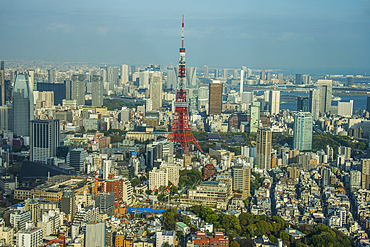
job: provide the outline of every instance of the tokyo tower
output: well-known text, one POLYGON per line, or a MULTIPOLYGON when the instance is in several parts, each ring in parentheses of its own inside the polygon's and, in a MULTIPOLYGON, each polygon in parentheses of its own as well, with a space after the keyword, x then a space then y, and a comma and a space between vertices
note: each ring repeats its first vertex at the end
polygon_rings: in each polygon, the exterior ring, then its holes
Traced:
POLYGON ((176 100, 174 104, 175 108, 174 118, 172 124, 171 130, 167 138, 169 141, 176 142, 180 144, 183 150, 183 152, 189 155, 189 145, 191 141, 199 150, 203 152, 197 141, 194 136, 190 127, 189 121, 188 110, 188 104, 186 95, 185 84, 185 59, 184 36, 184 14, 182 17, 182 32, 180 54, 179 62, 178 79, 178 86, 177 91, 176 100))

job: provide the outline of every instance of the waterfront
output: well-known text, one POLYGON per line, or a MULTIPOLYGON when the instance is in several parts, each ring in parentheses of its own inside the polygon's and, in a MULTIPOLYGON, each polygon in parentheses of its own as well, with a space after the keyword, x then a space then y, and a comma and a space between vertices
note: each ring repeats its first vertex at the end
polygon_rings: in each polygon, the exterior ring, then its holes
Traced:
MULTIPOLYGON (((366 109, 367 96, 362 96, 344 95, 334 95, 334 97, 340 96, 339 97, 341 98, 340 102, 349 102, 350 100, 354 100, 354 104, 353 109, 354 111, 360 109, 366 109)), ((285 102, 281 102, 280 109, 288 109, 291 111, 296 111, 297 109, 297 102, 295 101, 283 101, 285 102)), ((285 95, 304 96, 308 96, 308 94, 302 93, 289 93, 281 92, 281 95, 285 95)), ((332 101, 332 105, 334 105, 334 106, 338 104, 338 101, 332 101)))

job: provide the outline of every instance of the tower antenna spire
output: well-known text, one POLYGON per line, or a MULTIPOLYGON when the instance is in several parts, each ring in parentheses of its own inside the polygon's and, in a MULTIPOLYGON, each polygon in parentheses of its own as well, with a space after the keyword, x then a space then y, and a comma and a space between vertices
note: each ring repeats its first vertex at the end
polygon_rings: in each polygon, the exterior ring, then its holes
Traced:
POLYGON ((189 155, 189 146, 191 141, 199 150, 203 152, 200 146, 194 136, 190 127, 189 121, 188 110, 188 104, 186 94, 185 83, 185 58, 184 35, 184 15, 182 15, 182 30, 181 43, 179 63, 178 78, 178 85, 176 97, 176 100, 174 104, 175 110, 171 130, 167 138, 169 141, 176 142, 180 144, 183 150, 183 152, 189 155))

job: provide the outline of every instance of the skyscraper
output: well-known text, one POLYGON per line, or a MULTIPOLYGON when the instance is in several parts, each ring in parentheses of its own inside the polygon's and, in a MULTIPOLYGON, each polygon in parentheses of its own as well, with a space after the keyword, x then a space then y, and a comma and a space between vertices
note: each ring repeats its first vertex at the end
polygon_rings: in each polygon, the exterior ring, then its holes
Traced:
POLYGON ((208 79, 209 75, 209 69, 207 65, 204 65, 204 78, 207 79, 208 79))
POLYGON ((59 145, 60 140, 59 142, 60 126, 59 119, 53 119, 49 120, 32 120, 30 124, 30 160, 36 162, 41 162, 46 163, 47 158, 56 156, 57 149, 59 145))
POLYGON ((257 134, 256 159, 256 163, 259 169, 263 169, 267 170, 271 169, 271 158, 272 138, 272 132, 270 128, 260 128, 257 130, 257 134))
POLYGON ((220 115, 222 111, 222 88, 223 86, 221 82, 219 81, 213 81, 213 82, 209 84, 209 115, 220 115))
POLYGON ((51 83, 55 83, 56 81, 56 70, 54 69, 49 69, 48 72, 48 82, 51 83))
POLYGON ((214 79, 217 79, 219 76, 219 71, 216 67, 214 70, 214 79))
POLYGON ((87 151, 82 148, 77 148, 69 151, 68 155, 67 153, 66 161, 70 167, 74 168, 76 172, 79 172, 84 171, 84 161, 85 159, 88 155, 87 151))
POLYGON ((13 126, 14 134, 20 136, 29 136, 30 124, 30 120, 33 120, 34 116, 33 92, 29 87, 28 73, 18 72, 16 74, 13 91, 13 126))
POLYGON ((313 121, 313 117, 311 113, 307 112, 298 112, 294 117, 294 123, 293 132, 294 130, 293 139, 293 149, 303 151, 303 150, 307 151, 312 149, 312 135, 313 121))
POLYGON ((354 83, 354 76, 352 75, 347 75, 346 80, 346 86, 352 86, 354 83))
POLYGON ((223 78, 226 78, 227 80, 228 76, 228 69, 224 69, 223 76, 223 78))
POLYGON ((85 79, 84 75, 80 74, 78 75, 73 75, 72 78, 72 100, 77 100, 77 104, 80 105, 85 105, 85 79))
POLYGON ((265 71, 261 71, 260 75, 260 79, 263 80, 265 80, 265 71))
POLYGON ((233 79, 238 79, 238 74, 236 69, 234 69, 233 72, 233 79))
POLYGON ((331 109, 332 95, 332 80, 318 80, 317 83, 317 88, 319 92, 319 113, 322 114, 329 113, 331 109))
POLYGON ((240 75, 240 95, 241 97, 243 92, 244 86, 244 70, 241 70, 240 75))
POLYGON ((129 78, 128 65, 124 64, 122 65, 121 66, 121 85, 122 85, 126 84, 129 80, 129 78))
POLYGON ((97 75, 93 75, 91 78, 92 84, 92 106, 96 106, 99 107, 103 106, 103 96, 104 88, 103 79, 102 77, 97 75))
POLYGON ((196 67, 187 67, 186 70, 186 78, 187 86, 195 86, 197 81, 196 73, 197 71, 196 72, 196 67))
POLYGON ((280 111, 280 91, 273 90, 275 91, 271 91, 269 95, 270 110, 270 114, 273 115, 275 115, 279 113, 280 111))
POLYGON ((296 74, 296 78, 295 83, 296 84, 300 85, 303 84, 302 74, 296 74))
POLYGON ((114 90, 115 86, 119 85, 118 84, 118 68, 116 67, 109 66, 108 69, 108 78, 109 90, 114 90))
POLYGON ((168 67, 167 70, 167 75, 166 88, 174 90, 175 88, 176 90, 177 81, 177 77, 176 72, 174 67, 168 67))
POLYGON ((251 107, 250 124, 250 133, 256 133, 258 128, 259 128, 260 116, 260 102, 253 102, 251 107))
POLYGON ((1 105, 4 106, 5 104, 5 76, 4 65, 4 61, 0 61, 0 70, 1 76, 0 74, 1 78, 1 105))
POLYGON ((308 112, 310 112, 310 105, 309 98, 307 97, 302 96, 298 96, 297 101, 297 111, 308 112))
POLYGON ((313 116, 315 120, 319 118, 319 91, 316 89, 311 90, 309 92, 309 104, 310 110, 309 110, 313 116))
POLYGON ((162 73, 160 72, 155 71, 155 72, 150 73, 150 98, 152 102, 152 110, 155 111, 159 111, 162 106, 162 73))
POLYGON ((142 88, 149 88, 149 71, 143 71, 139 72, 139 87, 142 88))

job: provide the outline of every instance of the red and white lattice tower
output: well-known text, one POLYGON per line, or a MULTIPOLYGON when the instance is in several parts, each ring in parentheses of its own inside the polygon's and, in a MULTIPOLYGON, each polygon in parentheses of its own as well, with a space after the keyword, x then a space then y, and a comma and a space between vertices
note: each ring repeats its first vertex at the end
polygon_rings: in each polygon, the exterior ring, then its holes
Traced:
POLYGON ((182 40, 180 51, 179 65, 178 76, 178 85, 175 105, 175 111, 173 120, 171 130, 167 138, 169 141, 176 142, 180 144, 183 150, 183 152, 189 155, 189 145, 191 141, 199 150, 203 152, 197 141, 194 136, 190 127, 189 121, 188 110, 188 104, 186 95, 185 84, 185 59, 184 36, 184 16, 182 16, 182 40))

